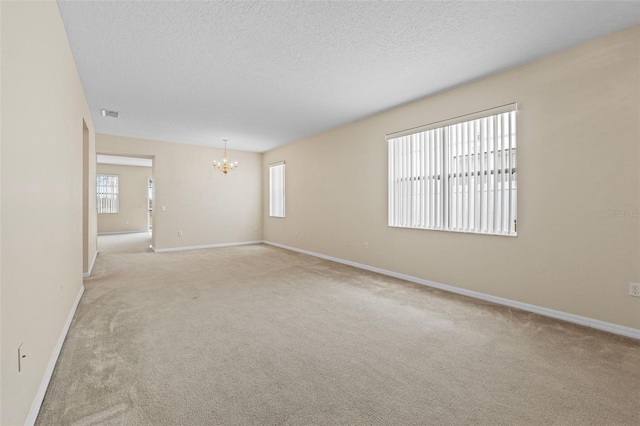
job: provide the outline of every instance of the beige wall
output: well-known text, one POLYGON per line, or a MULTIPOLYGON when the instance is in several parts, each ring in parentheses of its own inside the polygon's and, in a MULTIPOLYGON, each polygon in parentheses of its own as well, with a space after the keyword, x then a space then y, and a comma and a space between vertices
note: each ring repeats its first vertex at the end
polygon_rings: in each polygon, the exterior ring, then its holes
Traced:
POLYGON ((82 193, 83 165, 83 118, 88 125, 90 145, 94 144, 93 125, 56 2, 0 2, 1 18, 1 110, 2 114, 1 201, 1 309, 0 352, 1 425, 24 424, 66 321, 82 285, 83 259, 83 216, 82 193), (22 373, 17 372, 17 349, 21 342, 27 356, 22 373))
POLYGON ((2 154, 1 156, 2 148, 2 101, 1 103, 2 95, 2 56, 1 52, 2 48, 2 7, 0 3, 0 423, 1 425, 3 416, 2 403, 2 358, 3 350, 1 334, 2 328, 2 273, 1 275, 2 267, 2 214, 2 154))
POLYGON ((96 139, 97 150, 100 154, 154 157, 154 180, 155 194, 154 201, 153 246, 159 249, 262 240, 261 184, 262 154, 236 151, 228 151, 229 160, 239 161, 240 168, 226 176, 212 167, 213 161, 222 158, 224 150, 200 146, 97 134, 96 139), (179 230, 184 235, 178 236, 179 230), (163 204, 167 209, 162 211, 163 204))
POLYGON ((84 128, 83 133, 83 194, 83 273, 89 274, 97 252, 97 225, 96 202, 96 157, 94 133, 87 128, 84 128))
POLYGON ((98 233, 146 231, 148 228, 148 177, 152 176, 152 167, 146 167, 121 165, 97 164, 97 174, 119 175, 119 212, 114 214, 98 214, 98 233))
POLYGON ((640 209, 640 90, 639 78, 640 26, 634 27, 535 62, 397 108, 264 154, 263 193, 268 194, 268 163, 286 160, 286 219, 268 217, 268 196, 263 197, 264 239, 429 280, 630 327, 640 328, 640 299, 628 296, 629 282, 640 282, 639 217, 606 217, 605 209, 640 209), (393 228, 387 227, 387 149, 385 134, 514 102, 518 102, 518 170, 518 237, 503 237, 393 228))

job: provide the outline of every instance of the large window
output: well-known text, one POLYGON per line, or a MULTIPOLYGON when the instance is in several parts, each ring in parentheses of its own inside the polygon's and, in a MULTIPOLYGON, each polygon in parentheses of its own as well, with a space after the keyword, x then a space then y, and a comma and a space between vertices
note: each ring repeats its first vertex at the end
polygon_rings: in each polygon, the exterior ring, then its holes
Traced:
POLYGON ((389 226, 515 236, 517 227, 516 108, 514 104, 460 118, 393 134, 387 136, 389 155, 389 226))
POLYGON ((97 213, 118 213, 119 207, 118 176, 116 175, 97 174, 97 213))
POLYGON ((270 216, 275 217, 285 217, 285 162, 269 165, 269 208, 270 216))

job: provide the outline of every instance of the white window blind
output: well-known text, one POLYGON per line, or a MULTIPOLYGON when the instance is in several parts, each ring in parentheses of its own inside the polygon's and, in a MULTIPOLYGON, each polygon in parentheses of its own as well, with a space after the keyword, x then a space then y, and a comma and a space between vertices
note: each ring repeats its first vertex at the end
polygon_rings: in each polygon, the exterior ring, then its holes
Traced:
POLYGON ((119 213, 119 200, 118 175, 111 175, 97 174, 97 213, 119 213))
POLYGON ((388 135, 389 164, 389 226, 515 236, 517 228, 516 104, 412 130, 388 135))
POLYGON ((269 209, 271 217, 285 217, 285 163, 280 163, 269 165, 269 209))

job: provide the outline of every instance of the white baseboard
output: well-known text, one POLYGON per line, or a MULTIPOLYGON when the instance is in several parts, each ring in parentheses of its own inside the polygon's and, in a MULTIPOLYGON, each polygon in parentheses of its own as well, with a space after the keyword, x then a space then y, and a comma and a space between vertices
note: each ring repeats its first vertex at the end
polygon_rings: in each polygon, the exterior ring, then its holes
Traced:
POLYGON ((38 415, 56 364, 66 337, 70 326, 80 301, 84 292, 84 285, 80 289, 73 306, 69 314, 61 334, 55 347, 35 398, 33 402, 28 416, 25 423, 25 426, 31 426, 35 424, 38 415))
POLYGON ((83 278, 87 278, 91 276, 93 268, 95 264, 96 259, 99 252, 97 250, 96 253, 95 253, 92 261, 89 267, 89 271, 83 273, 83 278))
POLYGON ((110 235, 128 234, 141 233, 151 233, 151 231, 147 230, 136 230, 132 231, 125 231, 107 232, 98 233, 97 236, 110 235))
POLYGON ((359 263, 346 260, 268 241, 262 241, 266 244, 302 253, 362 269, 420 284, 478 299, 491 302, 550 317, 620 335, 636 339, 640 339, 640 329, 633 328, 551 309, 508 299, 449 285, 436 282, 359 263))
POLYGON ((201 249, 214 248, 228 247, 246 245, 260 244, 264 242, 261 240, 254 241, 248 241, 228 243, 215 244, 192 246, 179 247, 169 248, 155 248, 151 245, 150 248, 153 252, 159 253, 166 252, 201 249))

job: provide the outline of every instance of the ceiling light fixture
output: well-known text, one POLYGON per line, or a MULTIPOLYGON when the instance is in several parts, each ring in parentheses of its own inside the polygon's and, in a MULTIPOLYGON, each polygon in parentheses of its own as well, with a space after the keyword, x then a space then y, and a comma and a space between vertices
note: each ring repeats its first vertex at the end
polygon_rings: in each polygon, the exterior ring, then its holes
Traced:
POLYGON ((105 117, 119 118, 120 113, 117 111, 115 111, 103 109, 101 111, 102 116, 105 117))
POLYGON ((232 162, 228 162, 227 157, 226 151, 226 147, 228 140, 223 138, 224 146, 225 146, 224 151, 223 162, 221 163, 215 160, 213 164, 214 168, 222 172, 226 175, 230 171, 234 171, 238 166, 238 161, 232 162))

